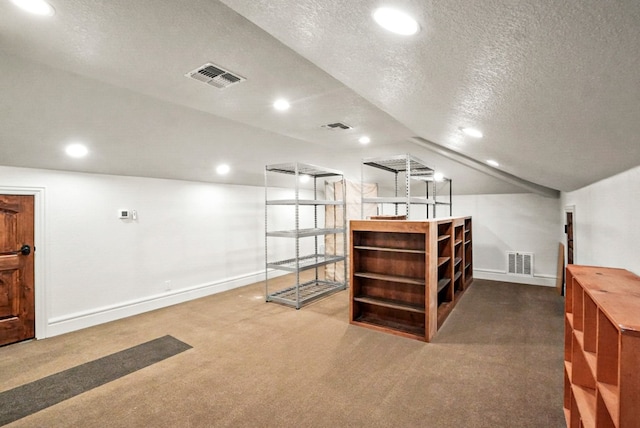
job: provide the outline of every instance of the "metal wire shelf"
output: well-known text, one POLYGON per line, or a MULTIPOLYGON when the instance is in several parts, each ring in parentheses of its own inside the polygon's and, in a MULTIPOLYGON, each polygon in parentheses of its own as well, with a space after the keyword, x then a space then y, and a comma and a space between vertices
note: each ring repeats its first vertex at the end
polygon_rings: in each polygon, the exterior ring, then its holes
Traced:
POLYGON ((324 235, 331 234, 344 233, 346 229, 330 228, 308 228, 310 229, 287 230, 271 231, 266 233, 267 236, 274 237, 288 237, 292 238, 307 237, 324 235))
POLYGON ((267 295, 267 301, 272 301, 295 307, 304 304, 321 297, 327 294, 346 289, 345 283, 341 283, 322 280, 312 280, 307 282, 292 286, 272 293, 267 295))
MULTIPOLYGON (((339 180, 344 186, 344 177, 340 171, 308 164, 295 162, 265 166, 265 293, 267 301, 279 302, 299 309, 305 303, 346 287, 347 265, 345 256, 336 254, 324 254, 319 241, 321 236, 346 234, 346 218, 344 214, 344 201, 337 201, 326 197, 322 192, 318 192, 318 178, 324 178, 319 184, 326 186, 326 182, 334 183, 339 180), (276 200, 269 197, 268 177, 270 173, 280 173, 293 176, 292 187, 295 193, 293 198, 276 200), (292 229, 270 231, 268 225, 269 218, 268 207, 278 205, 287 205, 293 208, 292 229), (289 257, 283 260, 270 261, 275 257, 269 257, 269 237, 280 238, 293 238, 295 245, 294 257, 289 257), (292 287, 274 292, 269 290, 269 269, 290 272, 295 275, 295 282, 292 287), (333 206, 342 213, 342 221, 325 225, 329 227, 319 227, 318 208, 326 210, 333 206), (320 272, 319 267, 340 262, 343 264, 343 282, 330 281, 320 272), (313 197, 304 193, 305 199, 301 198, 300 180, 304 175, 313 179, 313 197), (304 250, 314 254, 301 256, 302 244, 301 238, 313 237, 314 249, 304 250), (300 228, 301 223, 307 225, 305 216, 310 214, 308 206, 313 206, 313 228, 300 228), (315 269, 315 280, 302 282, 300 272, 315 269)), ((346 239, 342 239, 342 250, 336 248, 335 252, 346 254, 346 239)))
MULTIPOLYGON (((395 197, 362 198, 363 204, 368 203, 378 204, 381 211, 383 204, 395 204, 395 215, 399 214, 398 206, 405 205, 407 219, 410 219, 410 205, 432 205, 433 218, 437 216, 436 205, 449 205, 449 215, 452 215, 452 180, 444 177, 436 177, 435 170, 425 165, 423 161, 409 154, 402 154, 393 156, 373 158, 366 158, 362 160, 362 183, 365 181, 365 165, 393 173, 394 177, 395 197), (449 201, 437 201, 437 182, 443 182, 449 186, 449 201), (424 197, 417 197, 412 195, 411 183, 413 179, 425 183, 424 197), (400 185, 398 178, 401 172, 404 176, 404 186, 400 185), (403 187, 404 196, 398 194, 403 187)), ((429 219, 429 206, 424 209, 429 219)))
POLYGON ((345 260, 345 256, 336 255, 316 254, 300 257, 297 259, 295 258, 266 263, 268 268, 277 269, 291 272, 295 272, 296 269, 303 270, 321 266, 332 263, 340 262, 345 260))

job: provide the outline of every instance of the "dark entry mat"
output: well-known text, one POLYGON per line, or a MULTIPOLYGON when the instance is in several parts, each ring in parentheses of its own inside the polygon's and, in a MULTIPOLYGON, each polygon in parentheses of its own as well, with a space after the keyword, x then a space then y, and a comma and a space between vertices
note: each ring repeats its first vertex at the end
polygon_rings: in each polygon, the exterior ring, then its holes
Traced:
POLYGON ((193 347, 168 335, 63 371, 1 393, 0 394, 0 426, 17 420, 70 398, 97 387, 192 348, 193 347))

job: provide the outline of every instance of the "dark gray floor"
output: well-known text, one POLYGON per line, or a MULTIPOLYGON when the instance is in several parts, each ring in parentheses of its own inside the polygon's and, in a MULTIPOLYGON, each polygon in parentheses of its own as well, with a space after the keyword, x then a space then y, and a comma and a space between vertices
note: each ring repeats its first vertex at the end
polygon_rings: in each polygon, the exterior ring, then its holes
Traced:
POLYGON ((109 382, 175 355, 192 347, 172 337, 168 335, 104 357, 60 372, 1 393, 0 394, 0 426, 17 420, 109 382))

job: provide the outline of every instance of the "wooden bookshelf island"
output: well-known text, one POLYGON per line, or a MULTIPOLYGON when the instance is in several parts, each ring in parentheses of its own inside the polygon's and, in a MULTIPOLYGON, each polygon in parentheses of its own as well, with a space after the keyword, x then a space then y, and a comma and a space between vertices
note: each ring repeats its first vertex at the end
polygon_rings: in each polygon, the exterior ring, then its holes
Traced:
POLYGON ((430 341, 473 279, 471 217, 457 217, 419 221, 393 220, 354 220, 350 222, 351 243, 350 320, 352 324, 419 340, 430 341))

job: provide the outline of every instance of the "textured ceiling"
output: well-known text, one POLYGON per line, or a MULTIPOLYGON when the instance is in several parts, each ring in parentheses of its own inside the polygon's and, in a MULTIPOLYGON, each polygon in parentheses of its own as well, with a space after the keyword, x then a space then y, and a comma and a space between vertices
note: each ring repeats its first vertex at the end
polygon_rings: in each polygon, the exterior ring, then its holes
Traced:
POLYGON ((553 189, 572 190, 640 164, 640 5, 640 1, 577 1, 529 3, 508 1, 397 1, 392 3, 416 16, 423 30, 410 39, 394 36, 377 27, 370 16, 378 1, 244 0, 136 1, 87 2, 79 0, 50 0, 58 13, 51 19, 29 17, 8 1, 0 2, 0 165, 22 166, 244 184, 261 184, 264 164, 297 160, 343 169, 351 179, 359 179, 361 157, 412 153, 454 180, 455 193, 500 193, 528 191, 508 177, 515 177, 553 189), (248 79, 221 91, 184 77, 185 73, 211 61, 248 79), (87 159, 71 160, 62 155, 63 145, 74 138, 87 141, 92 153, 87 159), (286 113, 275 112, 270 105, 277 96, 290 99, 293 107, 286 113), (464 136, 458 128, 475 125, 486 134, 480 141, 464 136), (480 162, 475 169, 450 159, 451 150, 480 162), (223 161, 232 164, 232 173, 223 179, 214 174, 215 164, 223 161), (482 165, 489 157, 499 161, 506 181, 482 165), (348 131, 330 131, 320 126, 338 120, 354 127, 348 131), (450 150, 438 152, 414 142, 424 140, 450 150), (369 146, 358 145, 357 138, 365 133, 373 139, 369 146))

